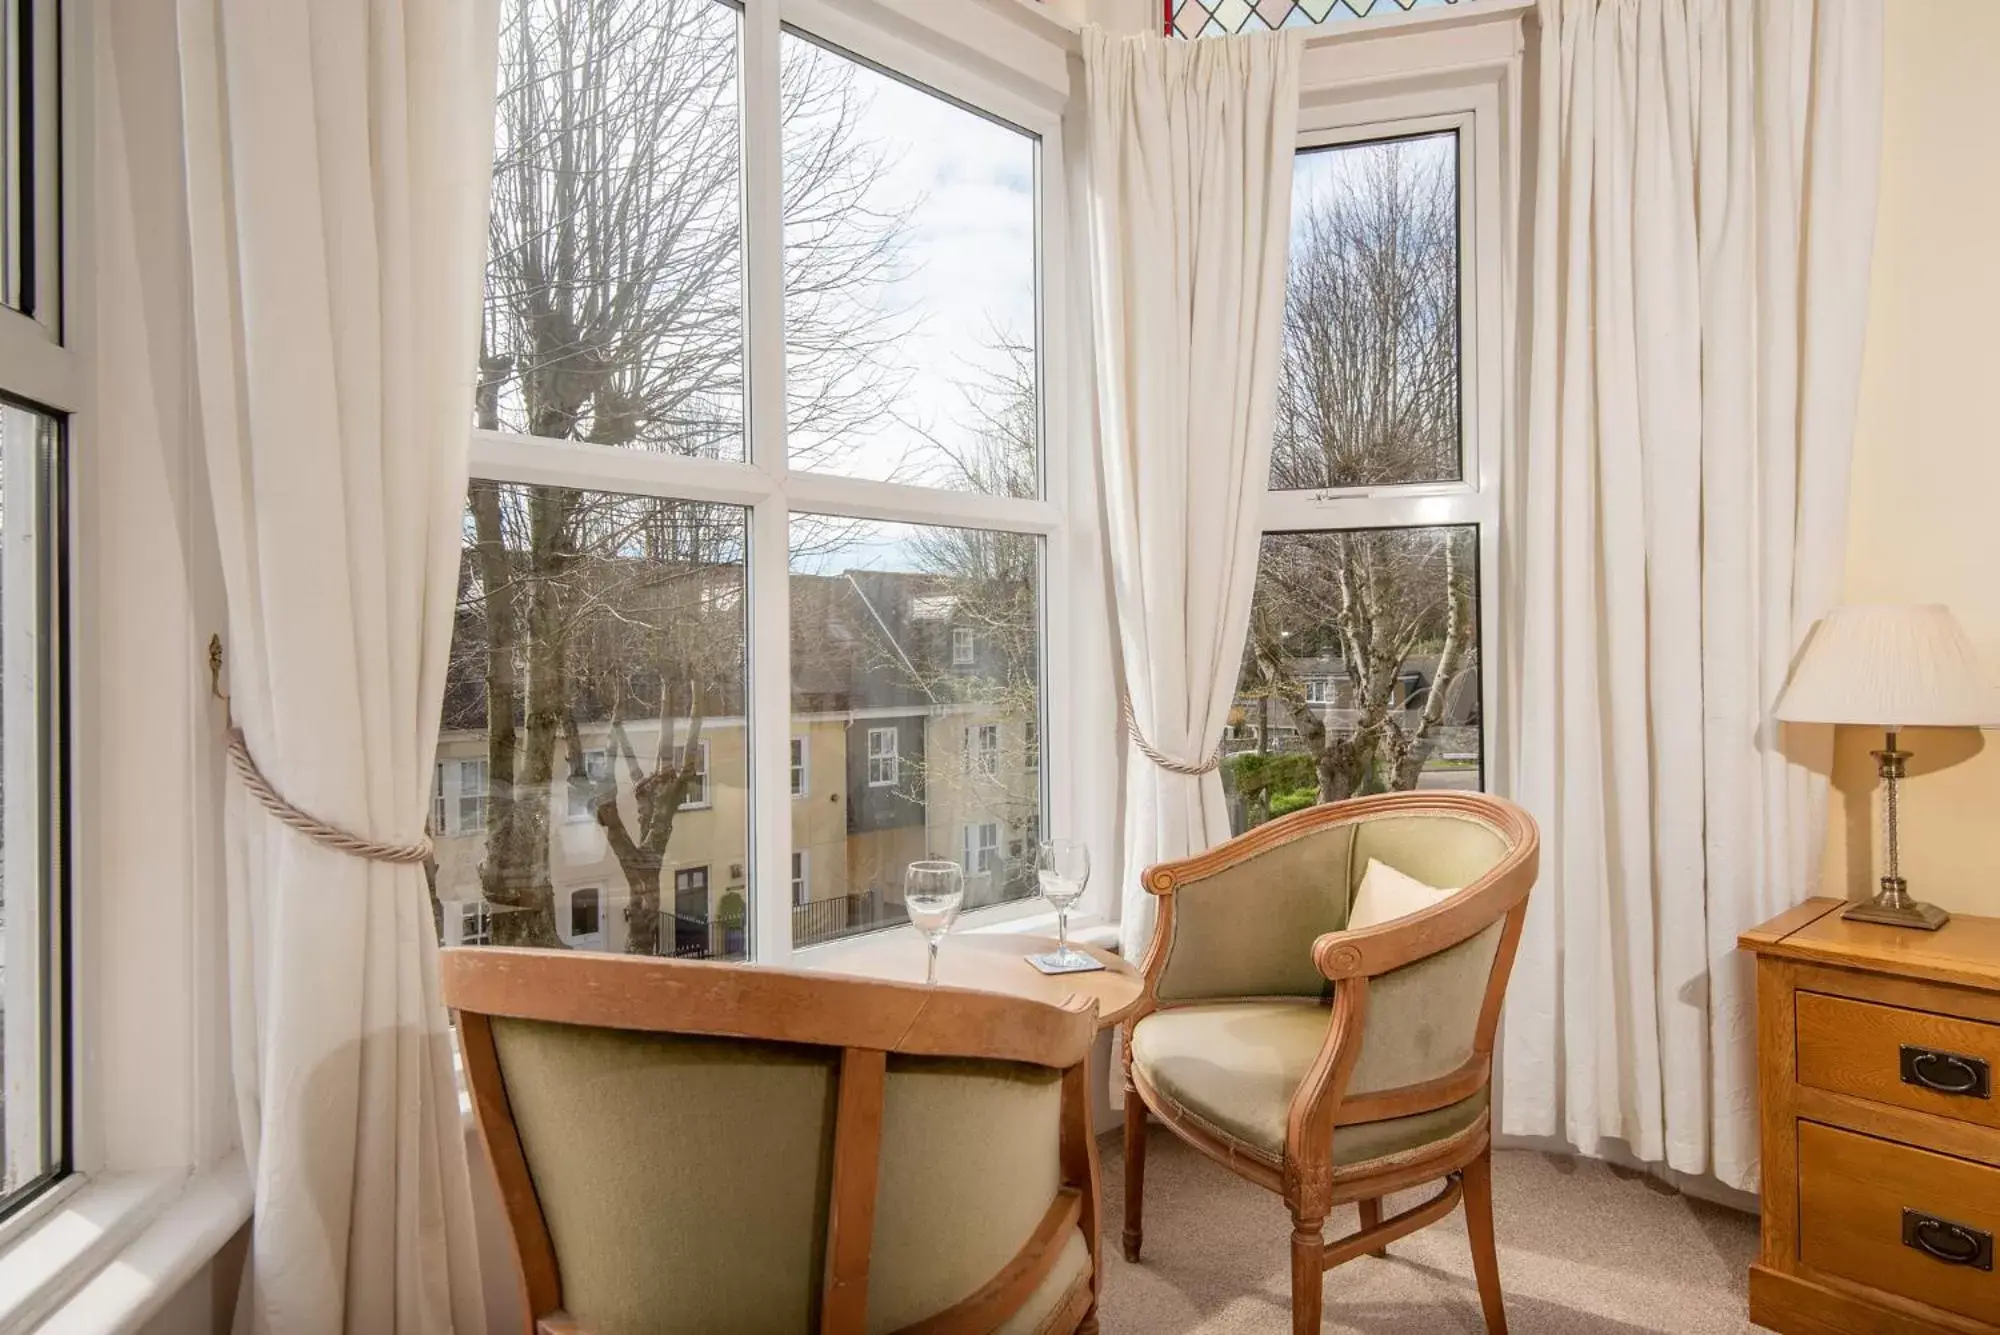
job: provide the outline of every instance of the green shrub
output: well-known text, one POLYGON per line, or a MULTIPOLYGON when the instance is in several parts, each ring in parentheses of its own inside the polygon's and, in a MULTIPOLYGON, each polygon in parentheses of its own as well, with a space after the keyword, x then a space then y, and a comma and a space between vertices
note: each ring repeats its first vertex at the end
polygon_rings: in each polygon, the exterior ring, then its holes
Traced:
POLYGON ((1314 763, 1309 755, 1297 752, 1268 754, 1245 752, 1229 759, 1237 793, 1249 800, 1268 794, 1316 788, 1317 778, 1314 763))
POLYGON ((1316 787, 1297 789, 1276 793, 1269 799, 1269 814, 1275 818, 1318 804, 1318 792, 1316 787))

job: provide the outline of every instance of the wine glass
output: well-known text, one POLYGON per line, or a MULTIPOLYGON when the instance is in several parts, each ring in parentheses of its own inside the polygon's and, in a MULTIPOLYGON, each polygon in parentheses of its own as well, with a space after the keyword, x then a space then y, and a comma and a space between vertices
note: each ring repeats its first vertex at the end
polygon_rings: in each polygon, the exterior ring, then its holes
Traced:
POLYGON ((1067 914, 1080 898, 1086 886, 1089 874, 1089 857, 1086 845, 1080 841, 1051 839, 1040 843, 1037 850, 1037 875, 1041 894, 1057 912, 1058 949, 1044 959, 1057 969, 1078 969, 1094 963, 1091 957, 1071 947, 1067 938, 1067 914))
POLYGON ((905 878, 905 907, 912 922, 928 942, 927 984, 935 984, 939 946, 958 916, 964 897, 964 877, 959 863, 948 861, 919 861, 908 865, 905 878))

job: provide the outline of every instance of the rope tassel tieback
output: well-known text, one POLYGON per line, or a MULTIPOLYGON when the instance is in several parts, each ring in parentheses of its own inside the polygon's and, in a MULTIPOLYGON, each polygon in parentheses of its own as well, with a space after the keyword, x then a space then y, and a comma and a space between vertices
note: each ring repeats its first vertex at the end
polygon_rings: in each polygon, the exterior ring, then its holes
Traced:
POLYGON ((1126 693, 1123 698, 1123 712, 1126 725, 1132 740, 1140 752, 1160 768, 1172 773, 1193 777, 1198 777, 1219 768, 1223 753, 1221 740, 1206 760, 1198 764, 1191 764, 1178 760, 1159 751, 1149 742, 1138 724, 1130 694, 1126 693))
POLYGON ((208 647, 212 694, 223 702, 227 711, 228 758, 242 783, 272 817, 321 846, 367 860, 406 865, 423 863, 433 855, 433 843, 427 836, 418 844, 390 844, 367 839, 315 816, 287 800, 261 771, 250 751, 244 733, 234 720, 229 695, 220 689, 223 650, 219 636, 212 636, 208 647))

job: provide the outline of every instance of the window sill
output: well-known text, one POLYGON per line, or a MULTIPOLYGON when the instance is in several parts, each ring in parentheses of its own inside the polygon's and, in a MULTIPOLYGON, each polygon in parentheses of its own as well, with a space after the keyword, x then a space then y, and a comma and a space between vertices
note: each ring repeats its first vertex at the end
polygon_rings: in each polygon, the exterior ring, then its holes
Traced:
POLYGON ((100 1175, 72 1189, 0 1254, 0 1329, 46 1329, 111 1332, 136 1330, 213 1257, 250 1216, 252 1196, 245 1160, 237 1153, 210 1170, 191 1176, 184 1170, 166 1169, 100 1175))

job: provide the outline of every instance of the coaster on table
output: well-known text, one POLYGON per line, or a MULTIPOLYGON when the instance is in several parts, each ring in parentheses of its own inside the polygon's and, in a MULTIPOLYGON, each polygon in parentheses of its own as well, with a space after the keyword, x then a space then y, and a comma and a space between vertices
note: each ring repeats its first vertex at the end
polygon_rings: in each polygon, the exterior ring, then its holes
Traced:
POLYGON ((1080 951, 1068 962, 1062 961, 1054 951, 1046 954, 1025 956, 1027 962, 1045 975, 1058 975, 1102 970, 1107 967, 1104 963, 1080 951))

